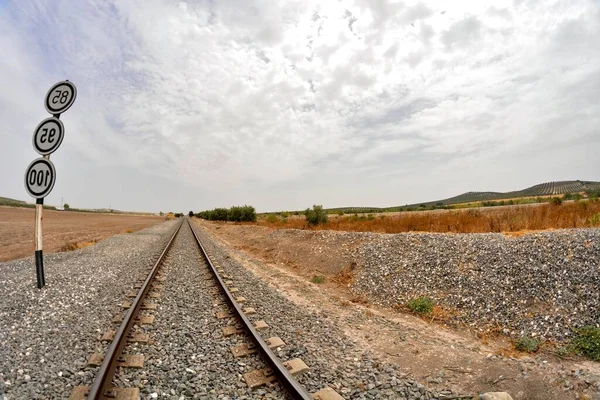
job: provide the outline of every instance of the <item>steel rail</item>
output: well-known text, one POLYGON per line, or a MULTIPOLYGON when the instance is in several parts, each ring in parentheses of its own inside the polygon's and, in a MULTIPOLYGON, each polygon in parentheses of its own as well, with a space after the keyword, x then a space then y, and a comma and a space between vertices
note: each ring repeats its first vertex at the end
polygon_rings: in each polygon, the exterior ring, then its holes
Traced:
POLYGON ((258 332, 254 327, 251 321, 247 318, 242 309, 226 286, 224 282, 217 272, 188 218, 186 216, 186 220, 200 249, 203 256, 210 267, 210 269, 219 284, 219 288, 226 296, 230 305, 234 308, 236 315, 242 322, 243 327, 255 343, 258 344, 258 349, 277 377, 278 382, 284 386, 293 399, 310 400, 314 399, 296 380, 269 347, 258 332))
POLYGON ((142 305, 142 301, 145 297, 150 288, 150 285, 156 274, 159 266, 164 259, 183 223, 183 219, 167 244, 145 280, 127 312, 107 351, 102 363, 96 375, 87 397, 88 400, 100 400, 106 397, 111 397, 106 395, 111 393, 112 386, 112 382, 117 366, 117 364, 127 343, 127 336, 135 322, 135 318, 138 314, 142 305))

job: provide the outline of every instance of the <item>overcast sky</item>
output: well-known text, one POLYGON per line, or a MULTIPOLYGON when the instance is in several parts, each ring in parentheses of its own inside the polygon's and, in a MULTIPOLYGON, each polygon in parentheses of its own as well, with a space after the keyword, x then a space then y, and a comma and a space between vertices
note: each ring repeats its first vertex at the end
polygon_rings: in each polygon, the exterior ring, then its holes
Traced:
POLYGON ((73 207, 109 207, 126 210, 183 211, 251 203, 260 211, 303 209, 316 203, 326 206, 391 206, 445 198, 467 191, 508 191, 554 180, 600 180, 600 0, 430 1, 334 1, 210 0, 206 1, 136 0, 0 0, 0 195, 31 201, 23 186, 24 169, 36 156, 30 140, 37 123, 48 116, 43 105, 44 95, 53 83, 67 78, 77 85, 79 95, 73 107, 61 116, 67 130, 62 146, 50 157, 57 169, 57 183, 45 203, 59 204, 62 197, 73 207))

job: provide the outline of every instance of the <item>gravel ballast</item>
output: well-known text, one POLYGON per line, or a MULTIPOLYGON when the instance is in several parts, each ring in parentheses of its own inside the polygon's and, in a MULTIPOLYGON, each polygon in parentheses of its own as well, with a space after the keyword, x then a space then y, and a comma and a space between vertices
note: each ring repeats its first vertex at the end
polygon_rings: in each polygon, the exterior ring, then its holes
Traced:
POLYGON ((155 316, 155 323, 143 330, 153 339, 151 344, 138 346, 138 350, 130 352, 144 354, 145 364, 141 370, 128 370, 123 374, 133 385, 141 388, 142 398, 212 398, 254 399, 258 396, 281 399, 286 397, 278 386, 263 388, 250 392, 241 374, 266 367, 257 354, 235 359, 230 348, 251 341, 244 335, 223 336, 221 328, 234 323, 234 319, 217 319, 215 312, 226 310, 225 306, 214 305, 220 300, 225 301, 221 293, 211 293, 216 290, 215 283, 193 237, 188 224, 184 223, 168 254, 168 261, 162 266, 166 278, 155 316))
POLYGON ((576 328, 588 325, 600 326, 600 229, 574 229, 533 233, 513 238, 500 234, 437 234, 417 233, 395 234, 362 234, 363 245, 354 251, 359 262, 352 290, 358 294, 363 294, 376 303, 387 306, 406 305, 408 301, 420 296, 427 296, 448 310, 456 311, 455 321, 481 331, 495 329, 514 337, 525 335, 557 340, 568 339, 576 328))
MULTIPOLYGON (((257 313, 250 319, 255 320, 264 320, 269 326, 268 330, 260 332, 263 338, 278 336, 287 344, 278 353, 282 361, 300 357, 312 370, 298 377, 298 381, 306 387, 309 392, 315 392, 327 386, 333 388, 346 399, 405 399, 412 400, 443 398, 420 383, 403 377, 399 367, 382 362, 369 353, 361 351, 350 339, 325 316, 320 315, 310 310, 298 307, 283 297, 276 291, 243 267, 229 254, 228 250, 217 245, 199 224, 193 224, 204 246, 216 262, 224 268, 226 274, 233 276, 234 285, 247 300, 244 306, 256 308, 257 313)), ((450 391, 441 391, 441 394, 450 395, 450 391)))
POLYGON ((118 235, 81 250, 45 255, 46 287, 39 291, 36 286, 34 257, 0 263, 0 286, 3 290, 0 305, 0 388, 4 393, 4 399, 68 398, 74 385, 91 384, 94 372, 81 370, 90 354, 99 346, 99 337, 109 327, 109 323, 116 311, 125 291, 148 263, 167 235, 178 221, 168 221, 135 233, 118 235))

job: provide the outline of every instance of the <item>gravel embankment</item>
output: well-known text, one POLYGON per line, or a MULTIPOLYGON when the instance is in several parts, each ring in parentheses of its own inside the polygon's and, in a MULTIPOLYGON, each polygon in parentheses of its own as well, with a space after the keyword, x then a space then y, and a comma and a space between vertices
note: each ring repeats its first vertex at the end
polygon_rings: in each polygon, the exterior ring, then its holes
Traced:
POLYGON ((46 286, 42 291, 36 288, 35 263, 32 257, 8 262, 0 263, 0 286, 2 294, 0 305, 0 393, 4 392, 4 399, 31 399, 68 398, 74 385, 90 384, 93 378, 93 370, 81 371, 90 353, 99 347, 99 338, 109 326, 110 321, 116 312, 126 290, 130 288, 136 277, 178 221, 170 221, 130 234, 118 235, 100 242, 94 246, 72 252, 45 255, 46 286))
POLYGON ((600 229, 572 229, 529 234, 519 237, 509 237, 499 234, 364 234, 364 243, 355 253, 359 266, 352 291, 366 295, 377 303, 388 306, 401 305, 418 296, 428 296, 444 307, 458 312, 454 321, 466 324, 475 329, 484 330, 498 327, 511 336, 536 335, 561 341, 570 336, 573 328, 600 324, 600 229))
POLYGON ((242 374, 265 367, 258 354, 236 359, 231 352, 231 347, 250 342, 244 334, 224 337, 221 328, 231 323, 233 319, 216 319, 215 312, 224 310, 224 306, 215 306, 216 300, 225 300, 220 293, 214 294, 209 286, 215 284, 203 258, 188 226, 185 222, 169 253, 164 268, 166 278, 155 316, 155 323, 144 330, 154 340, 152 344, 140 346, 139 351, 131 352, 145 354, 145 364, 142 370, 127 370, 123 375, 135 385, 141 387, 142 398, 152 398, 153 395, 160 398, 222 398, 251 399, 268 394, 270 398, 286 398, 278 386, 250 391, 242 378, 242 374))
MULTIPOLYGON (((387 364, 378 360, 374 356, 359 349, 327 318, 306 309, 299 308, 283 297, 261 280, 241 266, 229 255, 228 251, 215 244, 199 225, 195 224, 195 228, 207 251, 211 252, 216 262, 222 266, 227 274, 234 276, 233 280, 241 295, 247 299, 245 306, 256 308, 257 314, 251 319, 256 320, 262 319, 269 325, 269 329, 260 333, 264 338, 278 336, 287 344, 279 354, 282 360, 300 358, 311 368, 311 372, 301 375, 298 379, 311 393, 329 385, 346 399, 406 399, 410 400, 434 399, 438 396, 414 380, 403 378, 398 366, 387 364)), ((448 395, 449 390, 441 393, 448 395)))

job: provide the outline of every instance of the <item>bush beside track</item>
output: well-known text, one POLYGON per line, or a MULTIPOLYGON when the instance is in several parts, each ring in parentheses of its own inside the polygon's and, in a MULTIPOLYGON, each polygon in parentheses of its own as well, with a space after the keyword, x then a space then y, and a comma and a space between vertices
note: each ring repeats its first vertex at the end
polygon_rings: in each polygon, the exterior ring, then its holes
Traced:
POLYGON ((195 216, 202 219, 213 221, 221 221, 244 222, 255 222, 257 218, 255 208, 252 206, 245 205, 243 206, 233 206, 229 209, 225 208, 217 208, 196 213, 195 216))

